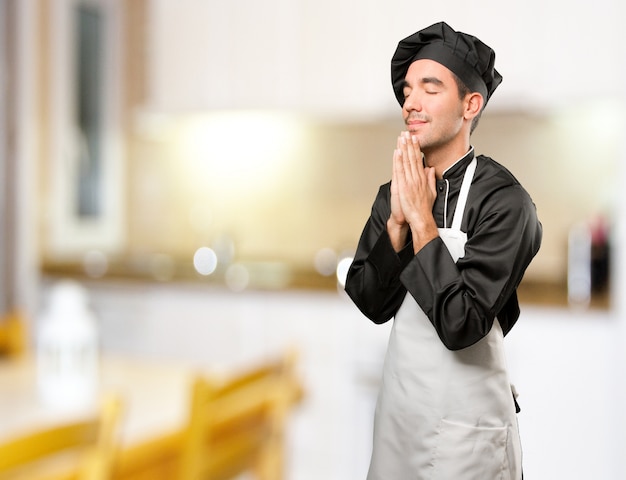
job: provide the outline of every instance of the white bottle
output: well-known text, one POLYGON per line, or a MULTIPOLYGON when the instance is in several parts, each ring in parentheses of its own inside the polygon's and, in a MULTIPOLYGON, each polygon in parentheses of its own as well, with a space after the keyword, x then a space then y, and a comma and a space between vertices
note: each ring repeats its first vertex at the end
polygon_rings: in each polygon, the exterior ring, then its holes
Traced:
POLYGON ((40 319, 37 341, 37 372, 39 393, 43 402, 54 407, 70 408, 90 405, 95 399, 98 388, 98 364, 99 356, 97 326, 94 314, 89 310, 87 291, 79 284, 72 281, 62 281, 54 286, 51 290, 48 307, 40 319))
POLYGON ((567 275, 568 301, 571 306, 586 307, 589 305, 591 297, 591 232, 586 224, 578 224, 571 227, 568 237, 568 270, 567 275))

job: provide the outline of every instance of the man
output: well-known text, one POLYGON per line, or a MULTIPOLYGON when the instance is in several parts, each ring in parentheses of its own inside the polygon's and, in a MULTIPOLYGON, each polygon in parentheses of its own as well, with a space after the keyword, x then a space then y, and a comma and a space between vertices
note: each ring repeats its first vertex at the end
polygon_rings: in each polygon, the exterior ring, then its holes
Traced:
POLYGON ((392 85, 408 129, 399 135, 393 157, 392 180, 379 189, 347 277, 346 291, 362 312, 376 324, 394 318, 375 415, 373 451, 367 480, 406 480, 410 479, 465 480, 521 479, 521 449, 517 427, 516 405, 506 369, 502 340, 520 316, 516 289, 541 243, 542 230, 532 199, 508 170, 487 156, 475 155, 469 138, 486 103, 503 78, 494 68, 495 52, 477 38, 454 30, 442 21, 401 40, 391 62, 392 85))

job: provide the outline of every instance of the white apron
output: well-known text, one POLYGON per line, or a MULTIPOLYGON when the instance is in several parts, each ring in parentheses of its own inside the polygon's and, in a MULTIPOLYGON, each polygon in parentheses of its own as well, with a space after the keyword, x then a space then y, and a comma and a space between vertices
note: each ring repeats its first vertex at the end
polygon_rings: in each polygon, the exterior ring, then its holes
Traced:
MULTIPOLYGON (((514 401, 506 369, 502 329, 496 318, 489 334, 474 345, 459 351, 450 351, 442 344, 430 320, 409 292, 395 317, 385 360, 382 384, 376 408, 373 451, 367 480, 521 480, 521 450, 514 401)), ((439 232, 455 262, 464 255, 464 246, 468 236, 460 228, 469 189, 476 166, 475 158, 466 170, 451 228, 440 228, 439 232)))

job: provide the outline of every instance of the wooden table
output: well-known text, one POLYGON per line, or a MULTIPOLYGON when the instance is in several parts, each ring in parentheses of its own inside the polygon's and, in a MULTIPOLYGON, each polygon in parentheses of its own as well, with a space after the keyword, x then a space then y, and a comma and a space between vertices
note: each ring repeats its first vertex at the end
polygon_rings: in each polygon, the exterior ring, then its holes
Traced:
MULTIPOLYGON (((181 429, 184 425, 189 411, 189 397, 192 379, 199 372, 218 374, 215 370, 202 370, 189 365, 141 359, 105 356, 100 361, 99 385, 101 394, 113 392, 119 395, 123 403, 123 410, 120 442, 121 446, 117 478, 144 478, 149 479, 168 478, 168 469, 158 465, 161 461, 171 464, 176 453, 181 429)), ((80 407, 62 408, 46 404, 38 394, 36 363, 34 358, 26 357, 21 359, 0 361, 0 441, 10 438, 28 430, 95 411, 97 407, 97 399, 80 407)))

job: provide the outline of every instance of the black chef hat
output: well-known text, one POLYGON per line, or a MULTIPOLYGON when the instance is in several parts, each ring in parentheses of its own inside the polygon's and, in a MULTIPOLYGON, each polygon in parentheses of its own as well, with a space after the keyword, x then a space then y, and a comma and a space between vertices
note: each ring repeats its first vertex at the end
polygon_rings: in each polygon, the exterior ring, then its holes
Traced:
POLYGON ((472 92, 479 92, 483 97, 485 105, 502 80, 502 76, 494 69, 495 52, 488 46, 476 37, 454 30, 444 22, 438 22, 400 41, 391 61, 391 71, 392 83, 395 95, 400 105, 404 104, 403 88, 406 74, 411 63, 419 59, 431 59, 445 66, 460 78, 472 92))

